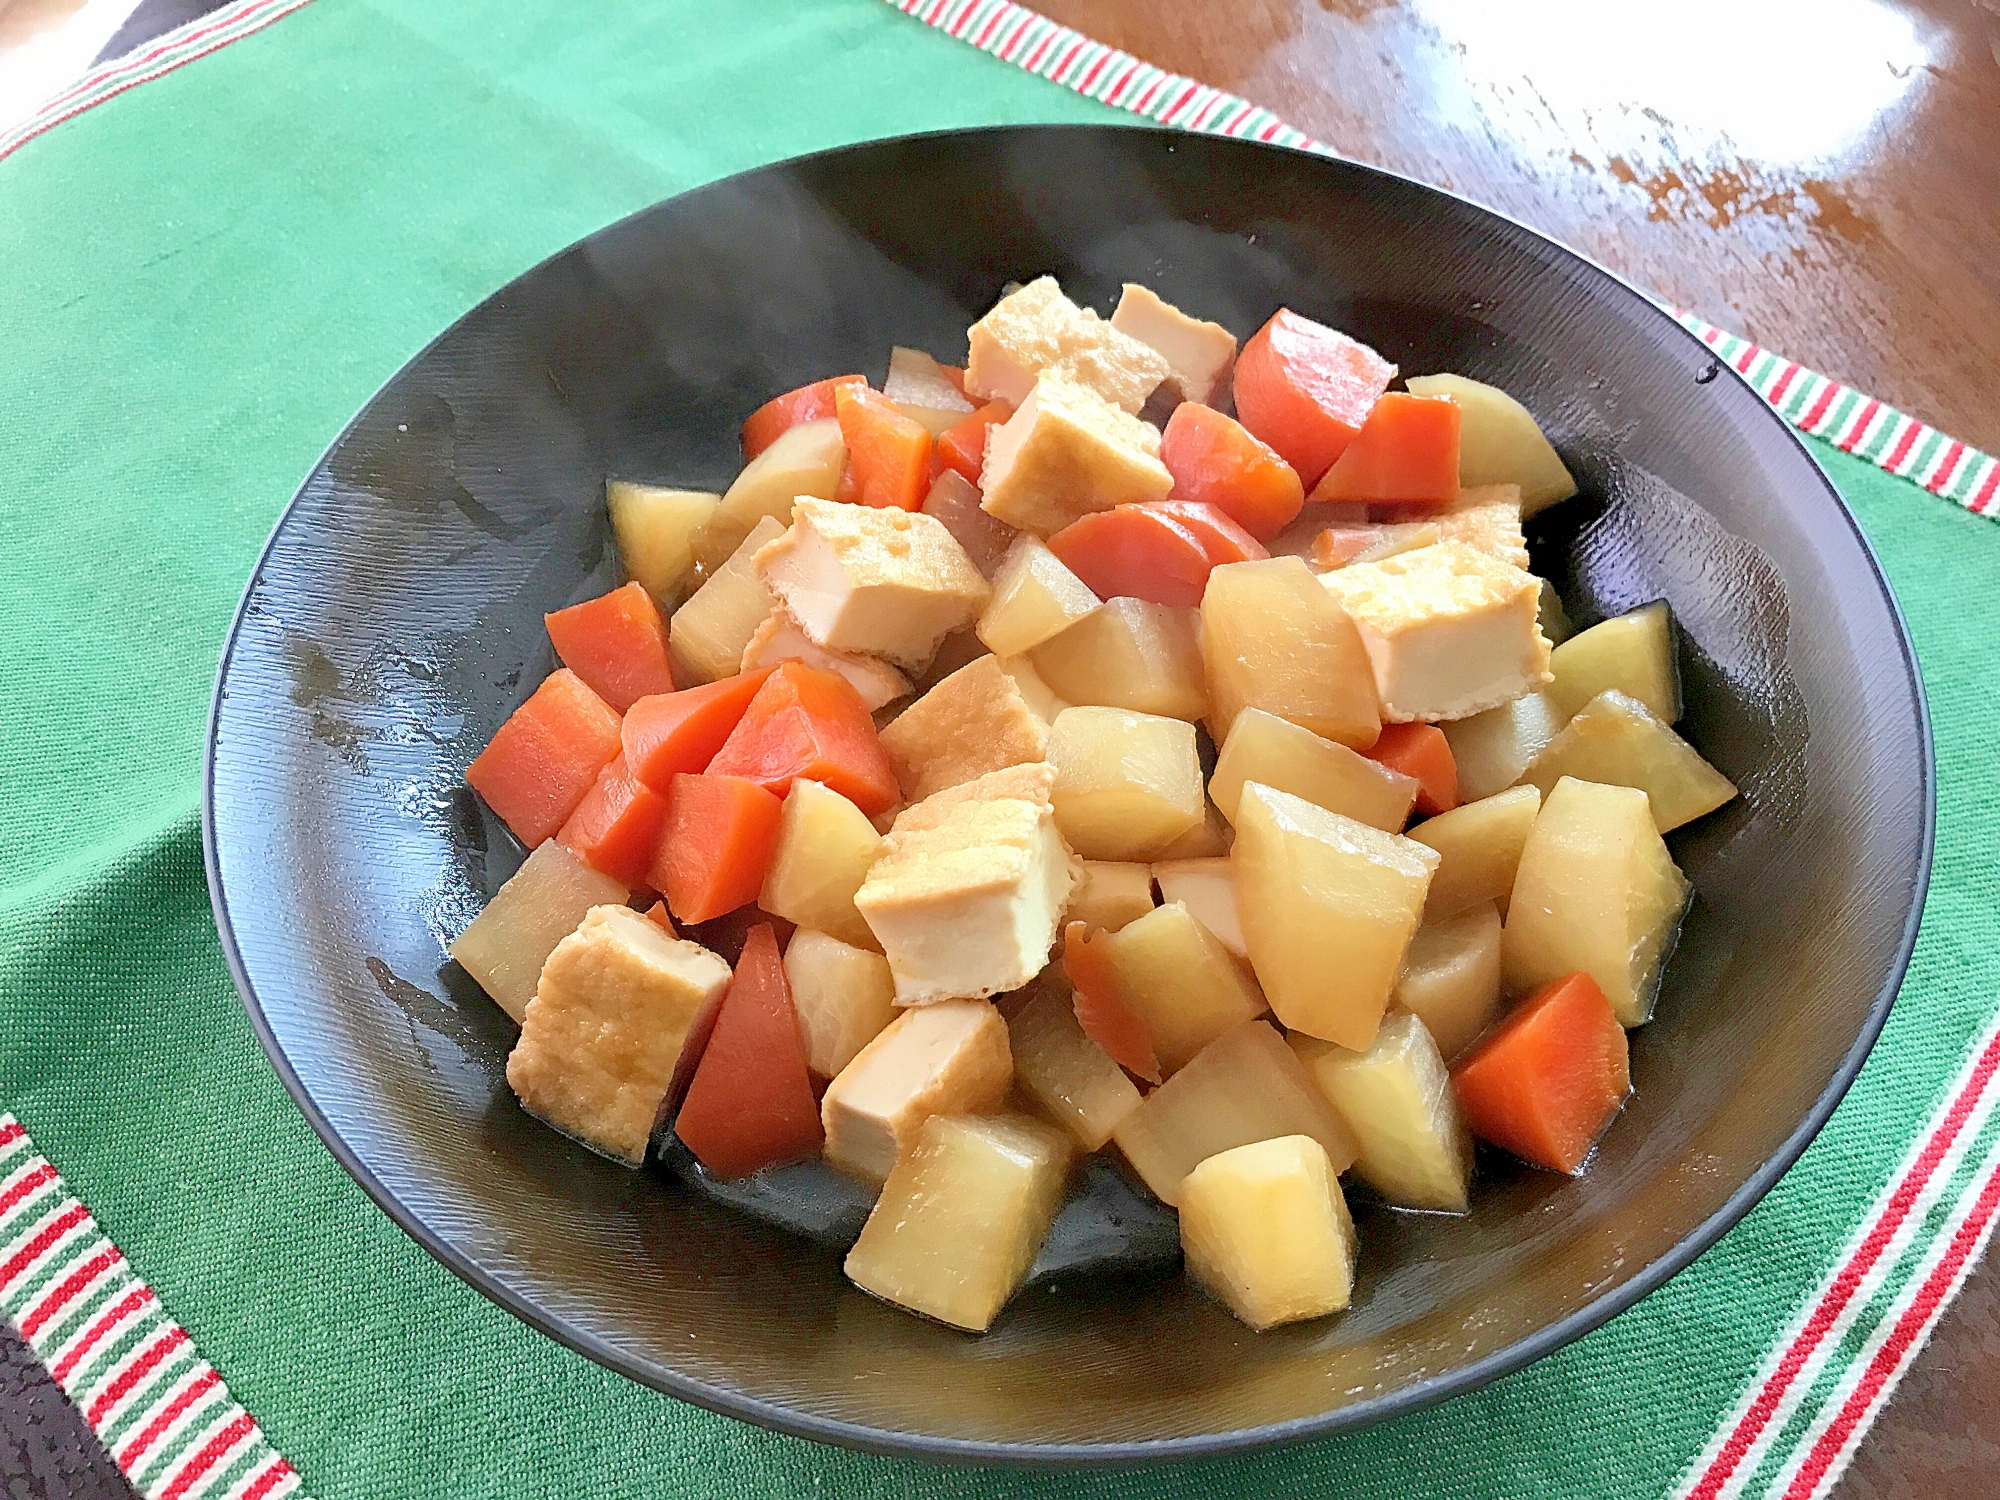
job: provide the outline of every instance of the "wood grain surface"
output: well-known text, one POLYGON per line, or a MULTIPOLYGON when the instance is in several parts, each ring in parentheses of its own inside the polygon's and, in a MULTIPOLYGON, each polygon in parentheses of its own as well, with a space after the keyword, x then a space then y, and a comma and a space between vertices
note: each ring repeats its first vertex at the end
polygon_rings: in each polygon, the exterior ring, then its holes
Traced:
POLYGON ((1246 96, 1346 154, 1463 193, 1556 237, 1684 308, 1874 395, 1988 451, 2000 451, 2000 0, 1702 0, 1610 6, 1567 0, 1047 0, 1043 12, 1157 65, 1246 96))
MULTIPOLYGON (((1984 450, 2000 453, 2000 0, 1704 0, 1612 6, 1561 0, 1043 0, 1044 13, 1155 64, 1245 96, 1348 155, 1452 189, 1547 232, 1684 308, 1882 399, 1984 450)), ((2000 1482, 2000 1268, 1989 1262, 1974 1273, 1836 1490, 1837 1500, 1995 1494, 2000 1482)))

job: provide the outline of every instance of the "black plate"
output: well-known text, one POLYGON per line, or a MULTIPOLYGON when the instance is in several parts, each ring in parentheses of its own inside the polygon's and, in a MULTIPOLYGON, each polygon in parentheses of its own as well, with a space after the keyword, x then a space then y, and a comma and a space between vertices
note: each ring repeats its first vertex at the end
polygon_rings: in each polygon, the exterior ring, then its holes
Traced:
POLYGON ((629 1376, 724 1413, 852 1446, 944 1456, 1069 1463, 1220 1452, 1349 1428, 1472 1388, 1556 1348, 1630 1305, 1714 1242, 1793 1162, 1858 1070, 1904 971, 1927 878, 1933 817, 1928 733, 1914 659, 1890 594, 1850 515, 1799 443, 1743 382, 1640 294, 1545 238, 1456 198, 1355 164, 1212 137, 1113 126, 976 130, 865 145, 759 170, 684 195, 593 235, 495 294, 408 364, 335 441, 283 518, 248 589, 217 683, 206 791, 209 871, 220 931, 257 1030, 287 1086, 335 1155, 399 1224, 454 1271, 538 1328, 629 1376), (1005 281, 1044 272, 1102 309, 1129 278, 1246 336, 1282 303, 1364 338, 1411 372, 1451 369, 1504 386, 1542 418, 1585 488, 1541 523, 1535 552, 1584 621, 1664 597, 1680 619, 1690 738, 1744 789, 1742 800, 1674 838, 1699 894, 1654 1023, 1634 1035, 1636 1097, 1583 1180, 1494 1172, 1467 1221, 1365 1211, 1358 1300, 1344 1317, 1254 1336, 1174 1275, 1061 1274, 973 1339, 889 1310, 844 1285, 836 1252, 719 1206, 660 1172, 626 1173, 523 1117, 503 1083, 512 1027, 446 959, 445 947, 520 857, 461 786, 464 765, 552 663, 539 616, 616 581, 602 495, 607 474, 721 488, 737 468, 736 424, 768 395, 849 368, 880 376, 892 342, 951 356, 1005 281))

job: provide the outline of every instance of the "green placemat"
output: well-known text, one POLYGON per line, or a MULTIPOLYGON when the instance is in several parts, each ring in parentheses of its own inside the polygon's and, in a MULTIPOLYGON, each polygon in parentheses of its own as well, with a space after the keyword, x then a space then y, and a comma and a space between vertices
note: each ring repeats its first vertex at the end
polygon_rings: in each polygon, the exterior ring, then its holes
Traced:
MULTIPOLYGON (((1669 1491, 1847 1242, 1991 1017, 2000 961, 1983 941, 1983 870, 2000 825, 1983 743, 1997 697, 1976 615, 2000 590, 2000 555, 1988 524, 1821 444, 1814 447, 1881 551, 1911 620, 1937 721, 1941 837, 1931 900, 1909 984, 1860 1082, 1797 1169, 1716 1249, 1630 1314, 1487 1391, 1355 1437, 1243 1461, 1085 1477, 1027 1477, 849 1455, 721 1420, 624 1382, 529 1331, 436 1266, 367 1202, 294 1112, 258 1049, 222 965, 203 887, 196 820, 202 727, 214 665, 241 586, 278 511, 331 435, 413 350, 491 289, 585 232, 673 192, 755 164, 851 140, 957 125, 1124 117, 960 46, 872 0, 645 0, 587 14, 541 0, 495 9, 452 0, 317 0, 286 21, 31 141, 0 169, 0 531, 0 702, 0 1093, 319 1496, 1251 1495, 1625 1496, 1669 1491)), ((1982 1172, 1994 1145, 1982 1112, 1958 1178, 1982 1172)), ((1921 1266, 1921 1234, 1881 1295, 1921 1266)))

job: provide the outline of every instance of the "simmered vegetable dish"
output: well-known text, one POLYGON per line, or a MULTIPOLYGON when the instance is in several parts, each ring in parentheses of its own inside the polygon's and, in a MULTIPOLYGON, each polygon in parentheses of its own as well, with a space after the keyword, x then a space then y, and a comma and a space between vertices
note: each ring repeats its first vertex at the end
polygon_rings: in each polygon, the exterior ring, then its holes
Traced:
POLYGON ((1452 373, 1412 376, 1337 330, 1282 309, 1245 342, 1131 284, 1107 320, 1044 277, 1012 289, 970 329, 962 367, 896 347, 882 382, 839 374, 772 398, 743 421, 744 468, 723 494, 611 480, 609 512, 628 583, 546 617, 556 669, 471 761, 467 781, 531 852, 451 951, 521 1029, 506 1074, 523 1107, 596 1151, 637 1167, 670 1131, 712 1177, 729 1180, 816 1157, 880 1190, 845 1269, 873 1295, 967 1331, 989 1328, 1032 1265, 1083 1154, 1104 1152, 1178 1216, 1187 1272, 1255 1329, 1333 1313, 1348 1305, 1357 1254, 1349 1191, 1410 1211, 1475 1212, 1474 1138, 1550 1172, 1579 1174, 1629 1093, 1627 1031, 1646 1022, 1690 892, 1662 837, 1737 795, 1682 737, 1673 619, 1659 602, 1572 634, 1554 589, 1533 574, 1522 523, 1577 488, 1532 416, 1506 393, 1452 373))

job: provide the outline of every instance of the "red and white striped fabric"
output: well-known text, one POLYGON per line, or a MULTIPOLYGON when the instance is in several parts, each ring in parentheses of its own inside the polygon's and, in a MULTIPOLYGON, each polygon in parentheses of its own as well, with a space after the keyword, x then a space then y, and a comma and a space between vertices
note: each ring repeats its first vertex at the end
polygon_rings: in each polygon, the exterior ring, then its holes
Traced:
POLYGON ((0 1114, 0 1311, 14 1324, 144 1500, 279 1500, 302 1495, 299 1478, 164 1309, 152 1289, 140 1280, 11 1114, 0 1114))

